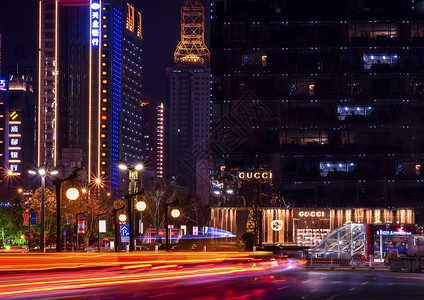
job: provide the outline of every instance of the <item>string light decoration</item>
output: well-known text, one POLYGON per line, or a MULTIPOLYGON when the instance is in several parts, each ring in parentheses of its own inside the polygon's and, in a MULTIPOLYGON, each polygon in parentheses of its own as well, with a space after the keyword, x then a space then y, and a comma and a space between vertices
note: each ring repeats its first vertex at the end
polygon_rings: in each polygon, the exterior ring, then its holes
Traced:
POLYGON ((184 64, 209 67, 210 53, 205 44, 204 37, 204 9, 199 0, 185 0, 184 4, 181 10, 181 40, 177 46, 174 55, 174 62, 177 64, 184 64))

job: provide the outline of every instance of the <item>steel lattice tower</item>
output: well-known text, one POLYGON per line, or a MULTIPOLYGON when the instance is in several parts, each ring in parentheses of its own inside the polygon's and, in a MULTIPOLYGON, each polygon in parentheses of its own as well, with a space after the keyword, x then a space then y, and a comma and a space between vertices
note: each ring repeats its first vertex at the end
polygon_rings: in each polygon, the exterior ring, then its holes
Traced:
POLYGON ((181 10, 181 39, 174 53, 174 61, 177 65, 178 63, 209 66, 210 57, 210 53, 204 41, 204 9, 199 0, 186 0, 181 10))

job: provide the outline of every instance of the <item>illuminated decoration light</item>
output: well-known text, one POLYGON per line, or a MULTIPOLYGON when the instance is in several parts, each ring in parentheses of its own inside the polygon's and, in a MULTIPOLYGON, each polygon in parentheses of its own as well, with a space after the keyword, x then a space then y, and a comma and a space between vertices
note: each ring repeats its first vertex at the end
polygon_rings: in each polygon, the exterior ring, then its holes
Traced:
POLYGON ((174 63, 183 63, 193 65, 201 65, 208 66, 210 59, 210 53, 205 44, 204 37, 204 9, 199 1, 186 0, 181 10, 181 39, 174 53, 174 63))
POLYGON ((102 115, 101 119, 103 120, 107 120, 107 116, 106 115, 102 115))
POLYGON ((138 203, 137 201, 136 208, 137 210, 141 212, 142 212, 143 210, 144 212, 147 207, 146 203, 143 201, 139 201, 138 203))
POLYGON ((123 43, 122 30, 121 30, 123 21, 122 12, 115 8, 113 8, 113 30, 114 34, 112 35, 111 56, 111 96, 110 117, 111 137, 109 146, 110 152, 109 158, 110 160, 110 168, 111 188, 117 191, 119 188, 119 184, 118 157, 120 145, 119 138, 120 133, 119 129, 120 123, 121 104, 122 86, 122 70, 121 72, 122 64, 122 55, 123 43))
POLYGON ((162 102, 158 107, 158 136, 157 140, 158 144, 157 147, 158 151, 157 156, 157 177, 162 179, 163 175, 163 166, 164 158, 163 154, 164 146, 163 147, 164 139, 164 105, 162 102))
POLYGON ((138 37, 142 38, 142 17, 141 13, 137 11, 138 16, 138 20, 137 35, 138 37))
POLYGON ((120 214, 119 217, 119 221, 124 222, 127 220, 127 216, 124 214, 120 214))
POLYGON ((91 5, 91 45, 94 47, 98 47, 100 42, 99 38, 100 30, 100 3, 98 2, 92 2, 91 5))
POLYGON ((180 215, 180 211, 177 209, 173 209, 171 212, 171 216, 174 218, 178 218, 180 215))
POLYGON ((66 191, 66 195, 69 200, 76 200, 79 196, 79 191, 75 188, 70 188, 66 191))
POLYGON ((128 3, 127 4, 127 12, 126 27, 129 31, 134 32, 134 24, 135 26, 134 17, 134 7, 128 3))

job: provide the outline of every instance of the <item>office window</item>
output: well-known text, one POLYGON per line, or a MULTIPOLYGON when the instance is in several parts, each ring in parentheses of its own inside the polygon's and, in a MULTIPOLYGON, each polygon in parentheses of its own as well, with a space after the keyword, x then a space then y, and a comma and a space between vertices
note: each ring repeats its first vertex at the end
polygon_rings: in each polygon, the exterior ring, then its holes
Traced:
POLYGON ((394 54, 386 54, 380 53, 382 54, 364 54, 363 57, 363 63, 364 69, 370 69, 383 66, 389 66, 394 65, 398 63, 399 59, 398 55, 394 54))
POLYGON ((354 162, 320 162, 320 175, 321 177, 325 177, 329 175, 329 174, 346 173, 352 173, 354 170, 354 166, 355 166, 354 162))
POLYGON ((372 107, 368 106, 345 106, 339 105, 337 108, 338 119, 340 120, 344 120, 347 118, 349 119, 350 117, 359 116, 367 117, 371 116, 372 112, 372 107))

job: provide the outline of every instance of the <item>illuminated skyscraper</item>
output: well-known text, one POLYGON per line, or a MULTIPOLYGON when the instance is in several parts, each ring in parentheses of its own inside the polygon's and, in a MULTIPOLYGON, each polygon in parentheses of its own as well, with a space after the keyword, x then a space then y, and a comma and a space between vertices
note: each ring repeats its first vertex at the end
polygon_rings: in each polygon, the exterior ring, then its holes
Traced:
POLYGON ((117 161, 122 160, 131 163, 142 159, 140 146, 141 136, 141 92, 142 20, 141 13, 131 4, 124 0, 41 0, 39 14, 40 25, 39 34, 39 77, 38 152, 37 161, 38 165, 48 165, 61 166, 65 172, 79 166, 87 171, 87 182, 101 176, 110 189, 118 192, 119 184, 117 161))
POLYGON ((209 145, 210 109, 209 98, 210 90, 209 51, 204 42, 204 8, 198 0, 186 0, 181 10, 181 40, 174 53, 174 68, 167 68, 168 99, 165 108, 165 121, 167 125, 165 132, 166 139, 165 152, 165 177, 176 182, 179 186, 195 195, 202 197, 205 203, 209 203, 209 145))

